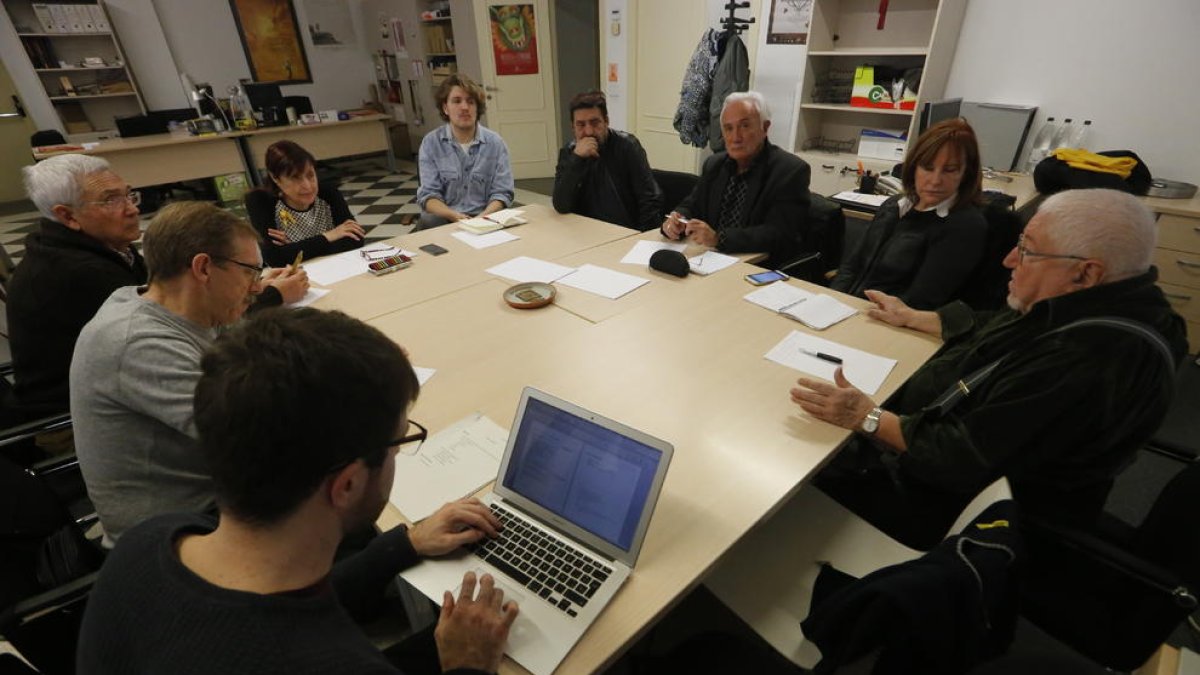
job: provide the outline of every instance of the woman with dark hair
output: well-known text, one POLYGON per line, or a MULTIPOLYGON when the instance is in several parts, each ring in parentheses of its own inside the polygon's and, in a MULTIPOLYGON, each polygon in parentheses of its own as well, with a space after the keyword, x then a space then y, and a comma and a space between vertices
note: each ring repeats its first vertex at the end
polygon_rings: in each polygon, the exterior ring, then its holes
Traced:
POLYGON ((941 122, 931 127, 919 137, 906 156, 902 175, 903 193, 883 203, 854 251, 844 259, 831 286, 836 290, 863 297, 869 289, 900 297, 907 305, 916 309, 935 309, 956 297, 985 253, 987 224, 980 209, 982 174, 978 144, 971 126, 961 118, 941 122))
POLYGON ((249 219, 262 238, 262 257, 269 266, 280 267, 292 263, 298 252, 303 251, 305 259, 351 250, 362 245, 365 231, 354 219, 342 195, 334 183, 318 183, 315 168, 315 159, 309 152, 294 142, 284 140, 274 143, 267 149, 265 160, 268 176, 267 187, 247 193, 245 203, 249 219))

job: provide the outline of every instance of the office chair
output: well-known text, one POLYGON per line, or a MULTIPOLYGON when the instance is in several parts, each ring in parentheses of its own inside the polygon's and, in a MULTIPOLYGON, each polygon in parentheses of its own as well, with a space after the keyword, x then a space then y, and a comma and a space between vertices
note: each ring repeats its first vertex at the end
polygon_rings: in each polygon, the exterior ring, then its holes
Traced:
POLYGON ((40 130, 31 135, 31 147, 38 147, 58 145, 63 145, 67 143, 65 137, 57 130, 52 129, 50 130, 40 130))
POLYGON ((1050 635, 1106 668, 1127 671, 1140 667, 1196 607, 1200 584, 1200 532, 1195 525, 1195 515, 1200 512, 1200 464, 1192 457, 1161 491, 1143 522, 1135 527, 1103 513, 1094 528, 1085 531, 1027 517, 1021 525, 1029 550, 1026 576, 1021 593, 1022 615, 1050 635))
POLYGON ((695 174, 657 169, 652 169, 652 174, 655 180, 663 194, 663 210, 662 215, 663 219, 678 206, 681 201, 691 193, 699 179, 695 174))
POLYGON ((1011 276, 1010 271, 1003 266, 1003 261, 1016 245, 1024 225, 1019 213, 1000 203, 991 203, 984 206, 982 210, 987 226, 984 254, 956 297, 974 310, 1000 309, 1006 306, 1007 285, 1011 276))
POLYGON ((1191 356, 1185 359, 1176 376, 1176 387, 1175 396, 1164 421, 1146 445, 1162 454, 1174 455, 1182 461, 1194 460, 1200 456, 1200 418, 1195 412, 1200 409, 1200 361, 1191 356))
POLYGON ((810 203, 804 226, 804 232, 797 234, 803 253, 781 266, 779 270, 791 276, 824 286, 828 285, 840 262, 843 252, 846 223, 845 215, 841 205, 818 194, 810 193, 810 203))

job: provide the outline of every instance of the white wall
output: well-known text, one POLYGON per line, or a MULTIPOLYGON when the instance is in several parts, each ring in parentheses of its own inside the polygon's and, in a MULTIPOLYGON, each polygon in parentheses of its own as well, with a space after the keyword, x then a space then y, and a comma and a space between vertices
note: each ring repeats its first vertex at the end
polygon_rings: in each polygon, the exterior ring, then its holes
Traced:
POLYGON ((157 110, 189 107, 193 104, 183 90, 169 47, 152 0, 106 0, 106 6, 115 30, 148 110, 157 110))
POLYGON ((1116 0, 971 0, 967 9, 945 96, 987 102, 1038 105, 1035 131, 1046 116, 1093 120, 1089 150, 1129 149, 1139 153, 1155 176, 1200 183, 1200 87, 1196 86, 1200 52, 1196 31, 1200 26, 1200 3, 1195 0, 1155 0, 1149 3, 1116 0))
MULTIPOLYGON (((185 0, 152 0, 176 64, 181 72, 186 72, 197 82, 210 82, 218 96, 224 96, 227 87, 236 84, 239 78, 250 78, 250 69, 238 35, 231 7, 228 2, 185 0)), ((373 83, 373 65, 367 48, 363 47, 362 34, 358 35, 358 43, 334 48, 314 48, 307 34, 307 21, 303 0, 296 0, 294 4, 313 80, 312 84, 288 85, 282 88, 284 95, 309 96, 316 110, 358 107, 368 96, 368 86, 373 83)), ((130 36, 125 41, 137 38, 130 36)))

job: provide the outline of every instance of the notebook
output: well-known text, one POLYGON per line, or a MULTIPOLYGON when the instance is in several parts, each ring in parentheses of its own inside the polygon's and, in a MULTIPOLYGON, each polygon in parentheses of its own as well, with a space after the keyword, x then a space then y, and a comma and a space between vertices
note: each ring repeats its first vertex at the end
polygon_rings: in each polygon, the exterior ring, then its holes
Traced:
POLYGON ((532 388, 524 389, 492 493, 482 499, 505 523, 503 537, 446 557, 425 560, 400 575, 439 605, 444 591, 460 592, 462 576, 468 571, 491 574, 508 599, 516 600, 521 610, 510 632, 505 653, 536 675, 547 675, 555 669, 633 571, 673 453, 671 444, 532 388))

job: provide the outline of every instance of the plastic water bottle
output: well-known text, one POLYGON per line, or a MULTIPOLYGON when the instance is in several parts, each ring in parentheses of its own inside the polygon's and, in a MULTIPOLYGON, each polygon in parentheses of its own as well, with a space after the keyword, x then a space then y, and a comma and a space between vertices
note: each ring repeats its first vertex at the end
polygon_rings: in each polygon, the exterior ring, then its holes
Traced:
POLYGON ((1054 117, 1048 117, 1035 136, 1030 149, 1026 169, 1028 173, 1032 174, 1038 163, 1047 156, 1051 148, 1051 144, 1057 130, 1054 117))
POLYGON ((1071 118, 1066 118, 1062 126, 1057 131, 1051 144, 1050 152, 1062 148, 1068 147, 1069 142, 1075 130, 1071 118))
POLYGON ((1083 148, 1088 136, 1092 122, 1091 120, 1085 120, 1082 125, 1075 128, 1069 140, 1068 148, 1083 148))

